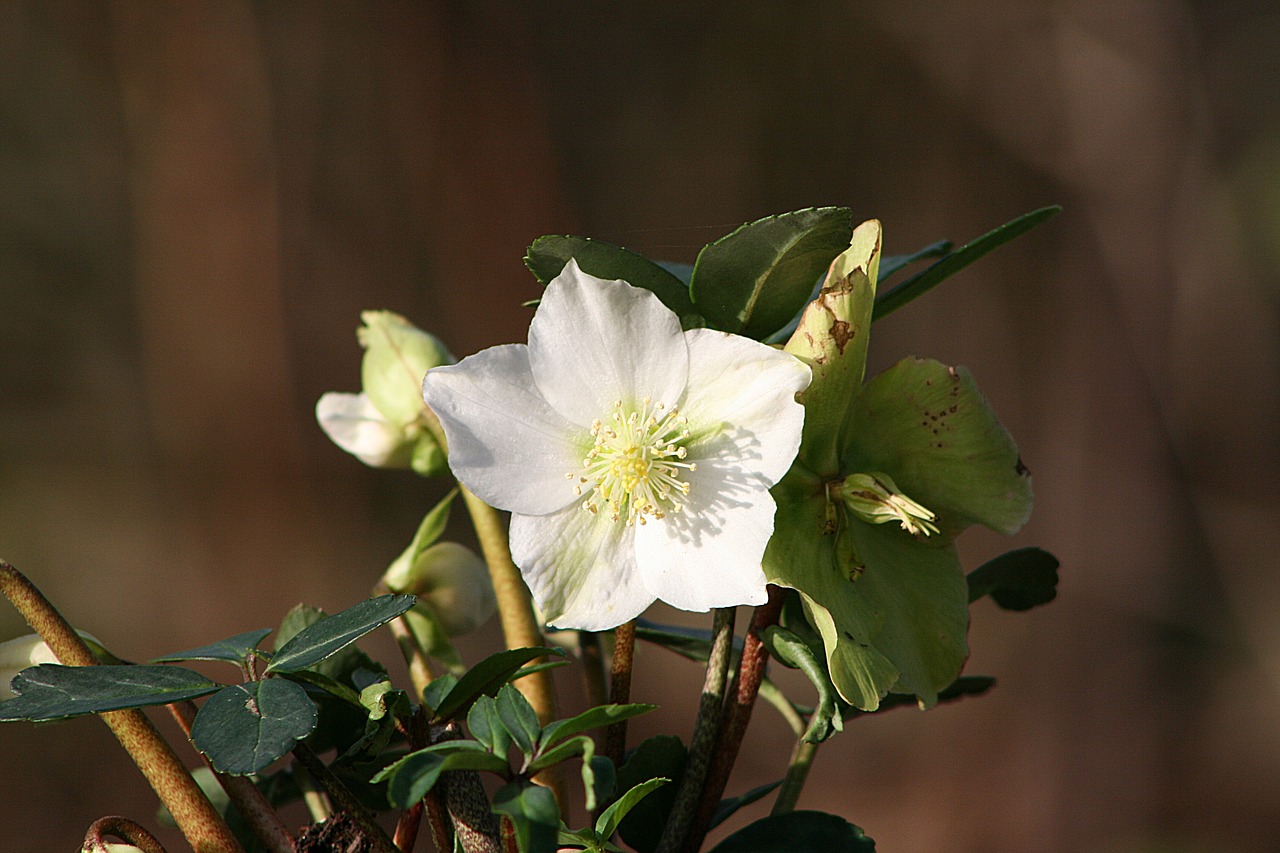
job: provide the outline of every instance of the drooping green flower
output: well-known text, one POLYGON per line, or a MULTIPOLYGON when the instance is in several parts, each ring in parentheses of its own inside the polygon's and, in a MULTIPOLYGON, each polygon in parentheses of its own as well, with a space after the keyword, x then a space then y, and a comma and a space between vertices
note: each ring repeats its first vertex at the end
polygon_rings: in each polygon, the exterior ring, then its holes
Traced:
POLYGON ((649 291, 589 276, 572 260, 546 288, 530 329, 529 344, 497 346, 426 374, 422 395, 443 424, 449 446, 449 463, 458 479, 488 504, 511 511, 511 552, 547 621, 556 627, 607 630, 635 617, 657 599, 690 612, 766 601, 761 555, 773 529, 775 504, 768 491, 788 469, 799 443, 804 411, 794 398, 809 382, 809 370, 797 358, 751 340, 706 328, 682 331, 678 318, 649 291))
POLYGON ((357 394, 333 392, 325 393, 316 404, 317 421, 334 443, 371 467, 390 468, 410 468, 425 476, 443 473, 444 455, 423 423, 423 409, 420 392, 421 380, 428 369, 457 361, 438 339, 414 326, 401 316, 390 311, 364 311, 362 315, 363 325, 358 331, 358 339, 365 351, 361 368, 363 391, 357 394))
POLYGON ((817 299, 808 307, 786 349, 812 366, 814 379, 800 398, 806 408, 804 436, 795 466, 773 491, 778 504, 777 531, 764 557, 769 582, 797 589, 824 645, 832 681, 847 702, 872 711, 889 690, 915 694, 925 707, 958 675, 967 656, 968 590, 953 543, 956 534, 974 522, 1010 535, 1024 525, 1031 508, 1030 478, 1011 439, 978 391, 968 370, 908 357, 863 385, 867 347, 880 254, 880 226, 873 220, 855 230, 850 248, 834 261, 817 299))

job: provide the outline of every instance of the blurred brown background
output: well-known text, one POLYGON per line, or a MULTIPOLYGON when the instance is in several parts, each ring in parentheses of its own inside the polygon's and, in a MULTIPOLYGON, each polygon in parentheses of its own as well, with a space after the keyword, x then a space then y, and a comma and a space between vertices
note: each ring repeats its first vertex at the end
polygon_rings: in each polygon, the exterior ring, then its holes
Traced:
MULTIPOLYGON (((313 422, 312 405, 324 390, 358 390, 358 310, 391 307, 444 338, 458 354, 524 338, 535 283, 520 263, 525 244, 542 233, 584 233, 680 262, 742 221, 805 206, 840 203, 883 221, 889 254, 948 237, 959 243, 1034 207, 1061 202, 1066 213, 876 327, 871 351, 880 368, 909 353, 970 366, 1036 474, 1037 513, 1016 541, 971 532, 961 541, 969 566, 1012 545, 1042 545, 1063 560, 1059 600, 1023 616, 975 606, 970 671, 1001 678, 993 694, 923 714, 907 711, 860 721, 823 749, 802 806, 833 810, 864 826, 884 851, 1268 851, 1280 849, 1280 741, 1274 709, 1280 696, 1277 291, 1280 275, 1280 17, 1272 3, 1149 0, 946 3, 464 3, 5 3, 0 19, 0 554, 28 572, 73 619, 127 657, 144 658, 274 623, 298 599, 337 610, 364 595, 441 490, 408 474, 370 471, 329 444, 313 422)), ((151 824, 152 798, 96 721, 0 728, 0 849, 71 850, 94 817, 123 812, 151 824)), ((698 673, 644 648, 635 698, 668 702, 656 726, 688 734, 698 673)), ((772 710, 759 710, 734 790, 778 775, 789 744, 772 710)), ((496 627, 466 646, 472 658, 496 647, 496 627)), ((0 608, 0 636, 23 632, 16 615, 0 608)))

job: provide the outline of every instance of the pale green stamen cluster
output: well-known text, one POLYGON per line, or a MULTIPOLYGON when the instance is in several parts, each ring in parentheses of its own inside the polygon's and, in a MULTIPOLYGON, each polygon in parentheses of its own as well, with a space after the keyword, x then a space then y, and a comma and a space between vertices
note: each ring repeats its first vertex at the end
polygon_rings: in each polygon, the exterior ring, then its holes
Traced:
POLYGON ((853 474, 845 478, 839 491, 840 497, 848 508, 863 521, 875 524, 896 521, 910 534, 928 536, 939 532, 934 513, 902 493, 894 482, 885 474, 877 472, 853 474))
POLYGON ((649 517, 659 519, 682 510, 680 499, 689 494, 689 484, 680 479, 681 470, 696 471, 696 463, 684 462, 688 452, 683 443, 689 436, 686 419, 676 407, 667 408, 646 396, 638 410, 627 411, 621 400, 615 401, 608 423, 596 419, 590 428, 594 444, 583 460, 583 472, 566 474, 566 478, 575 480, 574 495, 588 494, 582 505, 587 512, 598 513, 603 507, 613 521, 646 524, 649 517))

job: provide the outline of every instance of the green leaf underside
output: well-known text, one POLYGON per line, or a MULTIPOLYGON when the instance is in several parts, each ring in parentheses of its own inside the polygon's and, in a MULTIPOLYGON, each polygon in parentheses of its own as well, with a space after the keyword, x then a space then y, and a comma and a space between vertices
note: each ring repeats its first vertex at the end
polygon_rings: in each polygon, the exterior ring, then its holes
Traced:
POLYGON ((241 663, 247 660, 250 655, 256 652, 258 646, 273 630, 268 628, 243 633, 209 645, 160 657, 154 658, 151 663, 173 662, 189 660, 222 661, 241 663))
POLYGON ((964 367, 950 368, 934 360, 906 358, 866 383, 853 406, 842 457, 843 470, 850 472, 886 472, 906 494, 938 515, 939 525, 954 533, 975 522, 1010 536, 1022 527, 1029 516, 1032 502, 1030 476, 1019 460, 1016 445, 978 390, 970 373, 964 367))
POLYGON ((618 771, 617 784, 620 789, 629 790, 652 779, 664 778, 672 781, 642 799, 618 824, 618 831, 622 839, 639 853, 654 853, 673 806, 686 759, 687 751, 679 738, 673 735, 658 735, 646 739, 632 751, 623 765, 618 771))
POLYGON ((491 753, 481 744, 474 741, 460 740, 440 743, 409 754, 377 773, 372 779, 373 783, 388 782, 387 794, 389 802, 398 808, 408 808, 423 798, 434 786, 443 772, 454 770, 488 771, 505 776, 510 772, 505 758, 491 753))
POLYGON ((0 721, 25 720, 40 722, 100 712, 167 704, 199 697, 221 689, 221 685, 194 671, 180 667, 156 665, 105 665, 78 667, 55 664, 42 664, 23 670, 14 678, 11 685, 17 696, 0 703, 0 721))
POLYGON ((970 573, 968 577, 969 596, 971 603, 989 594, 997 605, 1006 610, 1021 611, 1048 603, 1056 597, 1059 562, 1052 554, 1039 548, 1029 547, 1014 550, 993 558, 970 573))
POLYGON ((814 811, 796 811, 761 819, 734 833, 712 849, 709 853, 812 853, 817 850, 826 853, 873 853, 875 846, 873 840, 867 837, 860 828, 835 815, 814 811))
POLYGON ((191 729, 191 741, 205 755, 216 770, 233 775, 257 773, 288 752, 314 729, 317 722, 316 707, 302 687, 286 679, 272 678, 227 687, 210 697, 200 708, 191 729))
POLYGON ((529 782, 517 781, 501 788, 494 795, 493 810, 510 818, 515 831, 519 848, 524 853, 555 853, 560 820, 559 811, 554 795, 550 789, 529 782))
POLYGON ((570 259, 575 259, 583 271, 598 278, 609 280, 621 280, 654 293, 660 301, 681 318, 697 313, 686 284, 662 266, 633 251, 601 241, 569 235, 548 235, 535 240, 526 253, 525 264, 544 286, 557 276, 570 259))
POLYGON ((337 614, 320 619, 302 630, 277 651, 266 671, 284 673, 296 671, 313 665, 336 653, 365 634, 372 631, 411 608, 416 601, 413 595, 384 595, 361 602, 337 614))
MULTIPOLYGON (((563 650, 547 647, 529 647, 500 652, 485 659, 474 666, 453 685, 439 700, 435 707, 433 718, 436 722, 443 722, 465 714, 479 695, 494 696, 523 665, 536 658, 549 655, 563 656, 563 650)), ((437 695, 435 691, 427 700, 429 702, 437 695)))
POLYGON ((1059 206, 1050 206, 1030 212, 994 229, 966 244, 936 263, 907 279, 877 298, 873 319, 879 319, 906 305, 986 254, 1055 216, 1063 209, 1059 206))
POLYGON ((543 730, 540 745, 543 749, 553 746, 560 741, 592 729, 599 728, 637 716, 656 709, 658 705, 634 703, 632 704, 612 704, 595 707, 573 717, 551 723, 543 730))
POLYGON ((770 217, 747 224, 703 248, 696 261, 690 287, 695 306, 711 327, 761 340, 788 323, 809 299, 814 283, 821 277, 832 260, 846 248, 853 228, 848 208, 829 207, 807 209, 770 217))

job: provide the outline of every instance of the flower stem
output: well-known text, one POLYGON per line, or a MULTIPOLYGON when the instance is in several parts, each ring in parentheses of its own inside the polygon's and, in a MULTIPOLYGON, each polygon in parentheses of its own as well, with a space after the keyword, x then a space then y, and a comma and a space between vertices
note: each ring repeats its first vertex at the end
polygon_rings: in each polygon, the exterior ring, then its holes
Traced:
POLYGON ((787 591, 775 586, 768 586, 768 601, 756 609, 745 639, 738 675, 736 695, 725 705, 723 727, 713 763, 702 791, 702 797, 684 849, 688 851, 697 851, 704 839, 735 762, 764 676, 768 653, 761 636, 766 627, 777 623, 787 591))
POLYGON ((699 804, 704 793, 704 784, 710 781, 708 775, 713 755, 717 750, 732 649, 736 608, 718 608, 714 613, 712 645, 710 649, 705 679, 693 735, 674 804, 657 848, 658 853, 672 853, 689 847, 684 840, 695 827, 693 823, 698 814, 699 804))
POLYGON ((579 649, 583 671, 584 686, 588 707, 594 707, 610 702, 605 685, 604 670, 604 660, 598 633, 590 631, 578 631, 579 649))
POLYGON ((81 850, 95 853, 108 850, 106 836, 113 836, 137 848, 144 853, 166 853, 165 849, 155 837, 143 827, 132 820, 119 816, 106 816, 95 821, 87 831, 81 850))
MULTIPOLYGON (((224 821, 171 748, 140 710, 106 711, 98 715, 114 734, 173 817, 183 835, 197 853, 243 853, 243 849, 224 821)), ((94 656, 72 627, 34 585, 20 572, 6 561, 0 559, 0 589, 28 623, 41 637, 62 663, 74 666, 96 665, 94 656)))
POLYGON ((293 755, 312 778, 321 786, 342 812, 346 813, 359 827, 365 838, 377 853, 399 853, 390 838, 369 812, 323 762, 310 747, 300 741, 293 749, 293 755))
MULTIPOLYGON (((636 625, 633 619, 615 628, 611 672, 609 702, 615 704, 625 704, 629 702, 634 661, 634 648, 636 625)), ((627 722, 623 720, 605 727, 605 754, 614 763, 615 767, 621 767, 625 753, 627 722)))
POLYGON ((800 738, 796 743, 785 777, 771 811, 771 815, 783 814, 794 810, 814 760, 819 744, 807 742, 800 738))

